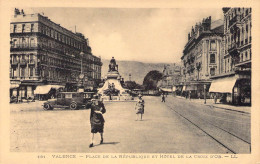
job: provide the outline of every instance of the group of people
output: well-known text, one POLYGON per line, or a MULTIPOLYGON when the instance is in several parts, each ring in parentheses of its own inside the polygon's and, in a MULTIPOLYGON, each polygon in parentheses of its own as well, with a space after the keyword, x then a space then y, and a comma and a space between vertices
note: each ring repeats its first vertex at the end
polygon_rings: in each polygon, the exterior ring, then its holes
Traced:
MULTIPOLYGON (((94 134, 96 133, 100 133, 101 141, 100 139, 100 144, 103 144, 103 140, 104 125, 105 121, 103 115, 105 112, 106 114, 106 109, 100 95, 95 95, 92 100, 91 102, 90 109, 90 115, 91 133, 91 141, 89 146, 90 148, 94 146, 93 142, 94 140, 94 134)), ((138 99, 135 106, 136 114, 136 121, 141 120, 143 120, 142 119, 144 112, 144 100, 142 99, 142 95, 138 94, 138 99)))

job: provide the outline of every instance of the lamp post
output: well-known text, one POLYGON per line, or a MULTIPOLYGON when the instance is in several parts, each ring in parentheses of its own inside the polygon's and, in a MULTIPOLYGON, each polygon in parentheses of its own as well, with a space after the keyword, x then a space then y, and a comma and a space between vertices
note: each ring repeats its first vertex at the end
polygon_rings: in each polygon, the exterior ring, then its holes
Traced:
POLYGON ((206 84, 204 84, 204 104, 206 104, 206 84))
POLYGON ((84 77, 83 68, 83 59, 84 53, 82 52, 80 53, 81 59, 81 72, 79 76, 80 85, 78 91, 80 92, 84 91, 83 81, 84 77))

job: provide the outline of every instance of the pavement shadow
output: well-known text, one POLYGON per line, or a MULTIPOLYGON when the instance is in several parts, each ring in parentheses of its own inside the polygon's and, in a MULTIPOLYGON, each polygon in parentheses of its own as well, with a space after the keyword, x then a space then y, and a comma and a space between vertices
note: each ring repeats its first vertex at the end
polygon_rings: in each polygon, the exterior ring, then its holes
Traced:
POLYGON ((111 145, 115 145, 121 142, 104 142, 101 144, 95 145, 94 147, 102 145, 111 144, 111 145))
POLYGON ((149 121, 151 119, 144 119, 142 120, 134 120, 137 121, 149 121))

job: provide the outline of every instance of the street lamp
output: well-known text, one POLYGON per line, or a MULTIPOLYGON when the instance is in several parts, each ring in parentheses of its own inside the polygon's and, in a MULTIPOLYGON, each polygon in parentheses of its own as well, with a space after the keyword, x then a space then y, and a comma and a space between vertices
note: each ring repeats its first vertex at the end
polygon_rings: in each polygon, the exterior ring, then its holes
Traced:
POLYGON ((83 59, 84 53, 82 52, 80 53, 81 59, 81 72, 79 76, 80 82, 80 86, 78 90, 80 91, 78 92, 82 91, 82 87, 84 92, 83 79, 84 79, 83 66, 83 59))
POLYGON ((83 74, 83 59, 84 53, 82 52, 80 53, 81 59, 81 74, 83 74))
POLYGON ((206 84, 204 84, 204 104, 206 104, 206 84))

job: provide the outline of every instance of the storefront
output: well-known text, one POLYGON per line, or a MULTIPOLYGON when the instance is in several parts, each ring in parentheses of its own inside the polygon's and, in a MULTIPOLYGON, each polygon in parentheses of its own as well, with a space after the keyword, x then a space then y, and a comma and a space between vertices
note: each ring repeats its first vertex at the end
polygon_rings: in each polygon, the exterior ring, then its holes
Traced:
POLYGON ((251 104, 251 80, 248 78, 243 77, 238 75, 234 75, 234 76, 225 77, 213 80, 211 86, 209 90, 209 92, 216 93, 218 93, 218 98, 220 98, 222 102, 224 102, 231 103, 236 105, 251 104))

